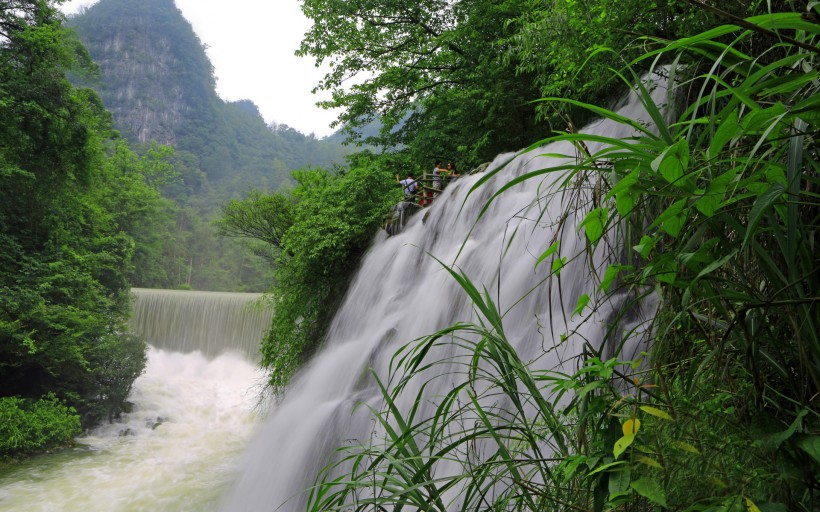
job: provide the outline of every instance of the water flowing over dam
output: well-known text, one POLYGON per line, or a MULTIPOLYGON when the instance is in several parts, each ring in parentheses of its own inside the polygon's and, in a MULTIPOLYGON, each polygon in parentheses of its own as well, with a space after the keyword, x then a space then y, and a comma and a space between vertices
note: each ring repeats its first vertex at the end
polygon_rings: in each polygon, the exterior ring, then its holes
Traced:
MULTIPOLYGON (((482 175, 465 176, 449 186, 431 207, 412 217, 399 235, 378 239, 365 258, 331 327, 325 348, 301 371, 248 450, 242 476, 221 510, 303 510, 306 502, 304 490, 314 484, 317 473, 331 460, 337 447, 364 443, 382 436, 367 407, 379 410, 384 407, 382 395, 368 370, 387 380, 393 354, 403 345, 459 322, 479 321, 467 294, 443 268, 442 263, 464 271, 479 289, 485 286, 502 313, 505 333, 522 360, 535 369, 575 370, 585 342, 597 348, 627 299, 589 305, 594 312, 588 322, 571 313, 582 293, 594 297, 598 282, 589 268, 601 274, 609 257, 622 251, 615 240, 607 240, 592 254, 586 254, 584 234, 576 228, 589 208, 575 206, 594 193, 583 186, 559 187, 563 174, 547 174, 505 191, 478 220, 480 211, 490 197, 510 180, 529 172, 564 163, 550 154, 575 156, 577 149, 568 143, 558 143, 521 155, 500 155, 489 168, 494 169, 509 161, 500 174, 468 196, 469 191, 482 175), (568 257, 559 282, 549 281, 550 264, 538 264, 538 257, 556 241, 560 242, 557 256, 568 257), (562 335, 575 331, 567 340, 562 335)), ((424 389, 431 402, 455 386, 448 372, 464 373, 454 365, 435 367, 440 376, 424 389)), ((655 309, 648 301, 630 311, 616 328, 620 333, 642 328, 655 309)), ((634 135, 625 126, 610 121, 597 121, 582 131, 624 138, 634 135)), ((620 106, 619 113, 634 119, 649 119, 634 94, 620 106)), ((457 356, 460 349, 454 344, 437 348, 428 359, 444 361, 457 356)), ((406 389, 396 405, 401 410, 409 410, 418 389, 406 389)), ((623 347, 622 356, 628 358, 641 348, 638 341, 623 347)), ((666 92, 659 86, 654 94, 662 102, 666 92)), ((422 404, 418 415, 430 414, 430 408, 422 404)), ((617 347, 605 347, 604 353, 610 358, 617 347)), ((435 470, 447 472, 444 463, 435 470)))
POLYGON ((199 351, 210 358, 229 350, 238 352, 250 361, 258 361, 260 344, 265 331, 271 324, 272 308, 259 304, 262 294, 219 292, 165 290, 134 288, 132 292, 134 296, 134 312, 131 322, 132 330, 144 338, 148 344, 157 348, 187 353, 199 351))

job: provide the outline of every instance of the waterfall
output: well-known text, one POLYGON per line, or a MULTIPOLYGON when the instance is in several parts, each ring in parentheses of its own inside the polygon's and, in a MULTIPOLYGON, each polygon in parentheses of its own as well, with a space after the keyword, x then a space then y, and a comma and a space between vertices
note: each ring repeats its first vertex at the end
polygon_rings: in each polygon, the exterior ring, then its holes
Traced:
POLYGON ((186 353, 198 350, 208 357, 214 357, 226 351, 235 351, 251 361, 259 361, 259 347, 265 331, 270 325, 272 314, 271 308, 259 304, 262 294, 142 289, 134 288, 132 292, 135 298, 131 326, 134 332, 144 337, 147 343, 157 348, 186 353))
MULTIPOLYGON (((367 408, 355 406, 362 403, 381 410, 381 395, 367 369, 386 379, 394 352, 403 345, 458 322, 478 320, 467 296, 436 259, 460 269, 480 288, 487 287, 503 315, 504 331, 523 361, 538 369, 561 369, 571 372, 575 367, 584 341, 600 345, 609 323, 623 305, 616 300, 596 305, 592 318, 585 322, 570 314, 583 292, 593 296, 598 282, 592 277, 591 266, 601 274, 608 256, 602 247, 618 250, 616 241, 606 240, 595 253, 572 259, 585 251, 584 234, 576 229, 587 210, 574 210, 573 190, 584 196, 589 190, 559 187, 563 176, 555 173, 527 181, 504 192, 477 221, 481 208, 500 187, 524 173, 562 164, 553 155, 574 155, 576 149, 567 143, 557 143, 529 153, 500 155, 489 168, 494 169, 509 161, 497 176, 468 196, 469 191, 482 175, 464 176, 449 186, 431 206, 410 219, 402 232, 389 238, 382 232, 368 252, 329 331, 327 344, 293 381, 282 402, 273 411, 245 456, 243 473, 222 510, 303 510, 305 501, 302 491, 313 484, 318 471, 332 458, 335 448, 350 443, 366 443, 376 428, 367 408), (538 257, 556 240, 560 241, 558 256, 569 257, 558 284, 547 280, 550 264, 537 264, 538 257), (563 341, 562 335, 575 330, 576 334, 563 341)), ((625 126, 603 119, 585 128, 584 132, 624 138, 635 135, 625 126)), ((648 117, 634 93, 619 106, 618 113, 648 123, 648 117)), ((655 309, 647 303, 639 310, 631 311, 624 331, 642 325, 655 309)), ((432 400, 445 394, 454 383, 443 376, 429 385, 424 392, 432 400)), ((659 86, 652 95, 663 101, 665 89, 659 86)), ((417 390, 408 390, 403 397, 411 401, 417 390)), ((442 352, 429 359, 445 358, 453 353, 442 352)), ((396 404, 406 411, 411 402, 396 404)), ((641 348, 633 345, 624 349, 633 352, 641 348)))

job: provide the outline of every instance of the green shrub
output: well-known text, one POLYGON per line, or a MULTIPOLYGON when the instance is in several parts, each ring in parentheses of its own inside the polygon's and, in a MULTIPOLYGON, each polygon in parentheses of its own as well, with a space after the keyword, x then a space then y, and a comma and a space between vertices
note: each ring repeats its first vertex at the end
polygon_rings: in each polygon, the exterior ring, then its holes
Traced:
POLYGON ((79 416, 73 408, 65 405, 52 393, 38 400, 30 400, 17 397, 0 397, 0 460, 31 454, 53 448, 71 444, 73 438, 81 432, 79 416))
POLYGON ((262 364, 270 370, 270 384, 275 392, 281 391, 302 362, 320 345, 330 321, 344 295, 353 272, 385 215, 401 198, 401 189, 397 187, 391 166, 386 158, 363 153, 350 159, 350 168, 338 172, 316 169, 294 171, 293 177, 297 184, 292 193, 278 192, 267 196, 255 191, 242 201, 233 200, 222 207, 223 218, 216 223, 222 235, 243 238, 254 253, 271 261, 275 266, 274 315, 271 328, 262 343, 262 364))

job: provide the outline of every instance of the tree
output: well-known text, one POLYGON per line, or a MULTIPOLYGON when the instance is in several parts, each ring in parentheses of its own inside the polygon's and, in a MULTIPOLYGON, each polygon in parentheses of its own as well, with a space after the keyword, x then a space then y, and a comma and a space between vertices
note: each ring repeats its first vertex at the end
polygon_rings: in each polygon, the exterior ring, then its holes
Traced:
MULTIPOLYGON (((333 98, 320 104, 344 109, 337 121, 352 139, 359 129, 378 117, 384 123, 380 136, 364 140, 388 148, 401 147, 419 162, 442 158, 459 160, 463 167, 491 159, 500 152, 520 149, 554 131, 564 131, 570 125, 580 126, 591 117, 584 110, 568 104, 559 106, 535 101, 544 96, 563 97, 604 106, 625 88, 609 69, 620 69, 643 50, 641 35, 667 39, 701 29, 715 19, 715 14, 695 0, 662 0, 650 2, 634 0, 558 0, 550 3, 524 0, 423 0, 408 3, 397 0, 305 0, 303 10, 313 23, 296 54, 315 57, 317 65, 328 63, 331 69, 314 89, 330 91, 333 98)), ((722 1, 721 7, 741 17, 756 8, 761 2, 722 1)))
POLYGON ((77 46, 61 25, 62 17, 50 0, 7 2, 0 4, 0 189, 4 195, 0 205, 0 398, 23 398, 4 402, 20 411, 52 395, 76 409, 53 407, 54 414, 80 415, 86 427, 121 411, 132 382, 145 366, 145 343, 128 334, 126 323, 130 311, 129 288, 134 242, 144 197, 151 197, 151 186, 137 166, 111 164, 104 141, 112 140, 111 118, 93 91, 73 88, 64 74, 77 57, 77 46))
POLYGON ((276 193, 265 195, 254 189, 245 200, 230 200, 222 209, 222 217, 215 222, 219 235, 224 236, 245 239, 252 253, 274 263, 281 250, 285 233, 293 224, 293 199, 283 193, 276 193))
POLYGON ((292 173, 297 185, 293 192, 293 223, 281 238, 281 249, 275 273, 276 283, 273 321, 262 345, 263 365, 271 370, 269 382, 275 391, 281 391, 298 367, 321 345, 330 322, 344 296, 353 273, 385 215, 400 199, 401 193, 393 177, 377 159, 358 158, 346 172, 333 173, 320 169, 303 170, 292 173))
POLYGON ((307 33, 297 54, 316 58, 317 65, 329 61, 332 69, 315 89, 332 91, 332 99, 322 103, 327 107, 344 107, 339 119, 349 134, 379 116, 383 124, 381 136, 375 141, 385 146, 408 145, 416 159, 453 158, 473 163, 513 147, 520 147, 542 133, 536 123, 534 108, 527 103, 537 98, 533 77, 518 73, 515 58, 503 59, 505 48, 516 27, 504 21, 519 17, 529 3, 523 0, 505 0, 501 2, 424 0, 409 3, 396 0, 365 0, 354 2, 338 0, 307 0, 302 8, 314 25, 307 33))
POLYGON ((349 168, 333 172, 322 169, 305 169, 292 173, 296 186, 291 193, 279 192, 265 195, 255 190, 244 200, 233 200, 224 206, 217 225, 221 235, 244 239, 253 252, 268 259, 275 266, 274 317, 262 345, 262 364, 270 370, 269 382, 275 392, 281 391, 301 364, 320 346, 330 322, 344 295, 355 268, 387 212, 401 199, 401 192, 386 164, 386 158, 362 152, 350 159, 349 168))

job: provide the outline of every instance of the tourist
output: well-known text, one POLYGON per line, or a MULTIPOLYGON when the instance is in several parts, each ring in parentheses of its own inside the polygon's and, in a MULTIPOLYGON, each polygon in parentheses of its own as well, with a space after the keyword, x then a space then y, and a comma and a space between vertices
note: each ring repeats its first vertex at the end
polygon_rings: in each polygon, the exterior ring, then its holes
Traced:
POLYGON ((442 188, 442 178, 446 175, 446 171, 443 167, 442 160, 437 160, 432 173, 433 187, 437 194, 442 188))
POLYGON ((451 177, 459 177, 460 175, 458 173, 454 164, 451 160, 447 165, 447 171, 451 177))
POLYGON ((398 173, 396 176, 397 181, 403 188, 405 196, 405 200, 412 200, 416 193, 418 189, 418 182, 414 178, 414 174, 408 171, 407 176, 404 180, 400 180, 398 173))

